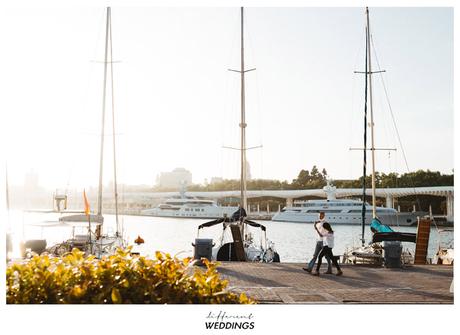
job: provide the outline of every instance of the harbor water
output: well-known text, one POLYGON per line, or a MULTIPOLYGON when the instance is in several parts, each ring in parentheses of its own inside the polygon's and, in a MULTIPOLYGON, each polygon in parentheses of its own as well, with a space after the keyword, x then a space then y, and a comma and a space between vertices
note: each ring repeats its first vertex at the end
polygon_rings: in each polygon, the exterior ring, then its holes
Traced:
MULTIPOLYGON (((181 257, 194 256, 192 243, 198 235, 198 226, 210 220, 198 219, 184 219, 138 216, 120 216, 119 223, 129 244, 133 244, 134 239, 138 236, 142 237, 146 243, 141 248, 143 254, 153 255, 157 250, 181 257)), ((258 221, 267 228, 267 238, 275 243, 275 247, 281 258, 281 262, 303 263, 313 254, 317 236, 312 224, 284 222, 258 221)), ((72 233, 72 227, 55 224, 59 216, 55 213, 14 212, 10 219, 13 233, 14 249, 18 251, 19 241, 26 239, 46 239, 48 247, 71 237, 72 233)), ((361 225, 336 225, 332 227, 335 232, 335 246, 333 250, 335 255, 342 255, 347 248, 360 245, 361 225)), ((440 233, 438 228, 433 226, 431 230, 428 254, 428 259, 433 257, 440 243, 453 246, 454 233, 451 227, 449 232, 440 233)), ((212 238, 217 244, 222 233, 222 224, 202 229, 199 234, 199 238, 212 238)), ((104 215, 104 232, 114 232, 116 228, 114 215, 104 215)), ((260 229, 249 227, 255 242, 259 243, 262 237, 260 229)), ((416 227, 393 227, 394 231, 409 232, 416 232, 416 227)), ((365 226, 365 239, 367 244, 371 239, 371 232, 368 226, 365 226)), ((415 243, 403 243, 403 247, 415 252, 415 243)), ((77 227, 75 233, 85 233, 85 227, 77 227)))

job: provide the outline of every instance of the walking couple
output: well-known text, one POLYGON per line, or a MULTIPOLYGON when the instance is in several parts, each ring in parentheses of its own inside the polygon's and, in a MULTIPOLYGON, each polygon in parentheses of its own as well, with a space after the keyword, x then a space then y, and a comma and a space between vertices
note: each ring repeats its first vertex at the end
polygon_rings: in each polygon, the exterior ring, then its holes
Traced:
POLYGON ((336 275, 339 276, 343 274, 339 265, 336 258, 333 256, 332 249, 334 245, 334 233, 329 223, 325 221, 325 213, 320 211, 319 216, 319 221, 314 223, 314 227, 318 235, 315 249, 313 257, 309 263, 308 263, 306 269, 304 266, 303 270, 318 276, 322 261, 325 256, 328 264, 328 270, 323 274, 332 274, 332 270, 331 261, 337 269, 336 275), (312 271, 314 266, 317 259, 318 259, 316 270, 312 271))

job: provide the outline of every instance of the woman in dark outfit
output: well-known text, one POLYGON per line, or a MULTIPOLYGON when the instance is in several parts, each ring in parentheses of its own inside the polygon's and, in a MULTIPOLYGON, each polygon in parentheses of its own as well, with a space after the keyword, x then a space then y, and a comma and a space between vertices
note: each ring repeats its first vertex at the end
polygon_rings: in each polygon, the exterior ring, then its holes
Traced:
MULTIPOLYGON (((325 256, 331 259, 332 263, 336 267, 337 271, 336 275, 339 276, 343 274, 343 273, 336 259, 333 255, 332 250, 334 243, 334 233, 329 223, 325 222, 322 227, 326 230, 326 234, 322 233, 317 229, 318 234, 322 235, 323 241, 323 247, 320 252, 318 257, 318 261, 316 271, 311 274, 319 276, 319 270, 322 262, 322 258, 325 256)), ((316 225, 315 228, 316 230, 316 225)))

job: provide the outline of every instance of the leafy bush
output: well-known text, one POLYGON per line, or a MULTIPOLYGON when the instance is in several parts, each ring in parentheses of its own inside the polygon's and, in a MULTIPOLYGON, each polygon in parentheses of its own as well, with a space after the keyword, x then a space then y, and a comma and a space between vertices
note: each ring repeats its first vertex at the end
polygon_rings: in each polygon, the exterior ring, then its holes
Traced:
POLYGON ((6 273, 7 293, 7 304, 31 304, 46 303, 51 304, 82 303, 91 304, 120 303, 133 304, 148 303, 171 304, 192 303, 217 304, 236 303, 254 303, 243 294, 237 295, 226 290, 228 282, 221 279, 216 269, 218 264, 204 260, 205 268, 201 269, 194 266, 190 258, 180 260, 167 254, 156 252, 156 259, 151 259, 140 256, 131 256, 129 247, 127 250, 118 250, 116 254, 99 260, 92 256, 85 257, 83 252, 75 249, 70 253, 62 257, 54 257, 46 255, 34 256, 29 260, 23 263, 16 263, 8 266, 6 273))

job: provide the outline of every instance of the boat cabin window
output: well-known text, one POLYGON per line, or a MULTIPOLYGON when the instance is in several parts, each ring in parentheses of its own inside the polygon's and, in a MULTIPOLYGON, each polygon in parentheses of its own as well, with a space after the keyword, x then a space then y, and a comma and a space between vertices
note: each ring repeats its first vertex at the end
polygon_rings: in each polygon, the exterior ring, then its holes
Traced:
POLYGON ((321 210, 308 210, 305 212, 310 213, 315 213, 324 212, 325 214, 332 213, 339 213, 342 211, 340 210, 323 209, 321 210))
MULTIPOLYGON (((350 210, 349 213, 360 213, 363 211, 361 210, 350 210)), ((366 213, 370 213, 373 211, 371 210, 366 210, 366 213)))

